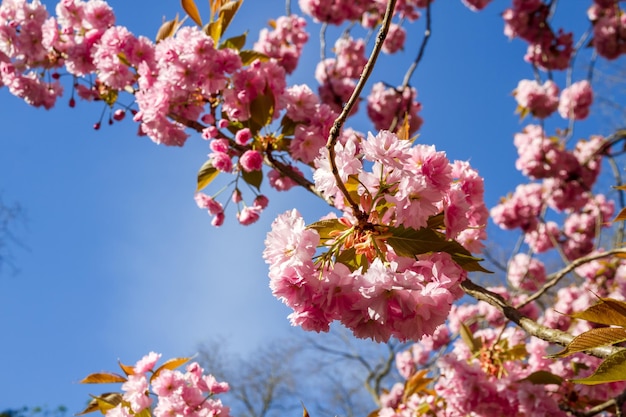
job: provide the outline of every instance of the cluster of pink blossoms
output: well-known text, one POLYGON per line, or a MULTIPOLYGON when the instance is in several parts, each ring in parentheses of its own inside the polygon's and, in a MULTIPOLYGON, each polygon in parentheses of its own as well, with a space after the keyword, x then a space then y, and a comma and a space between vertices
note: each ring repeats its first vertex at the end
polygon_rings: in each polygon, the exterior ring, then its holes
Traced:
POLYGON ((308 330, 327 331, 331 322, 337 320, 353 331, 356 336, 384 342, 393 336, 403 340, 416 340, 427 334, 432 334, 437 326, 445 321, 452 304, 462 294, 459 285, 467 273, 445 252, 419 255, 414 259, 398 255, 387 241, 389 227, 426 228, 429 217, 442 213, 446 236, 455 239, 474 253, 480 250, 488 214, 483 202, 483 181, 467 163, 450 163, 444 153, 436 151, 433 146, 419 145, 412 147, 410 141, 398 139, 393 133, 384 131, 361 142, 356 135, 335 146, 337 167, 342 181, 355 180, 359 209, 368 216, 367 226, 361 228, 350 206, 344 205, 344 198, 331 171, 329 161, 324 152, 316 161, 317 169, 314 174, 317 189, 344 211, 344 218, 334 220, 342 229, 322 238, 315 228, 307 228, 300 214, 294 210, 277 217, 267 237, 264 257, 270 268, 270 285, 274 295, 294 310, 290 317, 291 322, 308 330), (332 263, 321 260, 319 250, 333 246, 342 248, 332 263), (366 267, 350 268, 349 258, 356 256, 367 257, 366 267))
POLYGON ((558 109, 559 114, 565 119, 582 120, 588 116, 593 99, 593 92, 590 83, 586 80, 581 81, 574 83, 569 87, 563 90, 559 98, 559 88, 551 79, 541 84, 533 80, 521 80, 514 92, 515 97, 522 114, 529 112, 534 116, 540 119, 547 118, 558 109))
POLYGON ((614 0, 595 0, 593 5, 588 9, 588 16, 593 25, 593 38, 592 42, 593 46, 600 56, 609 59, 615 59, 626 52, 626 15, 620 7, 618 2, 614 0))
POLYGON ((306 22, 303 18, 295 15, 289 16, 281 16, 272 23, 275 30, 262 29, 259 35, 259 39, 254 46, 254 50, 258 51, 276 60, 284 69, 287 74, 292 73, 296 68, 304 46, 308 40, 309 36, 305 30, 306 22))
POLYGON ((520 80, 517 87, 513 93, 522 112, 528 111, 534 116, 538 118, 543 119, 551 115, 558 108, 559 102, 558 93, 559 95, 559 88, 551 79, 541 84, 534 80, 520 80))
POLYGON ((185 373, 165 368, 161 368, 155 371, 154 368, 161 355, 152 352, 138 361, 122 387, 124 401, 106 412, 106 417, 130 417, 150 408, 153 404, 152 392, 157 398, 152 414, 156 417, 183 416, 188 417, 230 417, 229 407, 223 406, 220 399, 215 399, 214 396, 229 391, 228 383, 218 381, 211 375, 205 375, 203 370, 197 362, 187 365, 185 373))
POLYGON ((580 140, 572 151, 565 149, 559 139, 546 137, 541 126, 530 125, 514 137, 519 156, 516 166, 521 172, 533 179, 541 179, 542 183, 523 184, 518 186, 513 194, 505 199, 491 210, 491 215, 495 223, 505 229, 520 228, 524 234, 526 243, 537 253, 543 252, 559 244, 569 259, 574 259, 590 252, 593 248, 593 240, 597 227, 606 226, 613 212, 613 203, 600 195, 594 197, 591 190, 600 172, 601 150, 606 142, 603 137, 594 136, 588 141, 580 140), (548 207, 558 212, 565 212, 567 216, 562 230, 552 221, 545 221, 543 213, 548 207))
POLYGON ((414 87, 405 88, 401 91, 386 86, 381 81, 373 85, 372 90, 367 99, 367 113, 374 125, 375 129, 382 130, 389 129, 394 119, 400 117, 396 122, 396 128, 403 125, 404 115, 407 114, 409 121, 409 130, 410 134, 416 133, 423 123, 423 119, 417 114, 423 108, 420 102, 416 101, 417 93, 414 87))
POLYGON ((505 10, 502 15, 505 22, 505 34, 511 38, 518 37, 529 43, 528 49, 524 60, 545 70, 563 70, 567 68, 574 50, 572 33, 566 33, 560 30, 555 34, 547 21, 549 14, 549 5, 544 4, 542 0, 529 0, 525 1, 513 1, 513 7, 505 10))

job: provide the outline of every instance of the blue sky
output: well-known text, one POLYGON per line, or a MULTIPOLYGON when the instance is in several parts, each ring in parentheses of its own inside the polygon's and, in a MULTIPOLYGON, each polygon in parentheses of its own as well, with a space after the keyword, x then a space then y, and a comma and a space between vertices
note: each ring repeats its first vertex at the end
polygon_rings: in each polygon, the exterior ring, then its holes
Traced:
MULTIPOLYGON (((210 224, 210 217, 196 207, 193 198, 197 169, 206 160, 207 146, 199 137, 192 137, 183 149, 158 146, 145 137, 136 136, 137 126, 128 120, 94 131, 91 126, 100 118, 101 105, 79 102, 76 109, 68 109, 66 96, 50 111, 33 109, 0 88, 0 189, 5 202, 17 201, 25 210, 27 221, 18 234, 26 249, 13 248, 18 275, 0 275, 0 355, 3 359, 0 383, 0 410, 28 405, 66 405, 71 413, 81 410, 89 393, 103 392, 99 387, 78 385, 77 381, 92 371, 115 370, 117 359, 130 364, 152 349, 168 357, 192 354, 201 341, 223 336, 236 352, 247 353, 272 339, 301 333, 287 322, 288 309, 270 295, 266 267, 261 256, 264 238, 275 215, 298 205, 309 223, 328 211, 328 207, 302 191, 278 195, 265 188, 271 205, 257 224, 245 228, 236 224, 233 211, 227 213, 226 225, 216 230, 210 224)), ((509 41, 502 33, 503 24, 499 15, 508 2, 495 0, 482 14, 471 13, 459 0, 437 1, 433 8, 433 37, 413 81, 424 108, 421 114, 425 121, 419 141, 435 145, 452 159, 469 159, 486 179, 487 204, 492 206, 521 180, 514 167, 516 155, 511 136, 523 126, 514 112, 515 103, 510 94, 519 79, 532 77, 531 68, 521 61, 525 47, 520 41, 509 41)), ((153 37, 163 19, 181 12, 176 2, 158 4, 145 0, 130 1, 110 1, 118 16, 118 24, 127 25, 133 33, 153 37)), ((268 20, 284 13, 284 2, 277 0, 245 3, 230 32, 233 36, 249 28, 249 45, 268 20)), ((394 84, 400 84, 409 60, 414 57, 424 28, 420 25, 410 30, 406 54, 390 59, 383 58, 373 77, 394 84)), ((305 51, 302 68, 289 79, 293 83, 311 83, 313 69, 318 57, 318 47, 314 41, 305 51)), ((364 132, 371 128, 364 117, 356 117, 349 125, 364 132)), ((582 20, 586 2, 577 2, 577 20, 582 20)), ((318 25, 308 25, 313 40, 317 39, 318 25)), ((206 2, 199 1, 199 7, 206 14, 206 2)), ((556 16, 567 22, 574 15, 556 16)), ((53 11, 54 1, 43 1, 53 11)))

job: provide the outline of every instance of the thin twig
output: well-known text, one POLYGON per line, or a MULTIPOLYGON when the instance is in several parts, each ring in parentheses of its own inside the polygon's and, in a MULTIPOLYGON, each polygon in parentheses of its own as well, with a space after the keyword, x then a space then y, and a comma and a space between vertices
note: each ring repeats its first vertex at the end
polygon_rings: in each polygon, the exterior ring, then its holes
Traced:
MULTIPOLYGON (((426 7, 426 27, 424 32, 424 36, 417 55, 405 74, 401 87, 397 90, 398 94, 402 94, 406 88, 408 88, 410 81, 424 55, 426 47, 432 33, 431 26, 432 22, 431 11, 431 2, 429 1, 426 7)), ((400 119, 400 115, 396 114, 389 128, 389 130, 393 132, 396 128, 400 119)), ((407 115, 410 111, 413 100, 413 96, 407 103, 407 108, 404 110, 407 115)))
POLYGON ((542 296, 546 292, 557 284, 563 277, 576 268, 582 265, 595 260, 619 254, 626 254, 626 249, 623 248, 619 249, 613 249, 606 252, 597 253, 576 259, 560 270, 550 275, 546 283, 537 291, 520 304, 515 307, 519 309, 542 296))
POLYGON ((355 216, 360 219, 366 215, 359 209, 358 204, 352 200, 339 174, 336 162, 335 145, 337 141, 343 125, 358 99, 366 83, 370 76, 382 48, 383 43, 386 38, 395 6, 397 0, 389 0, 381 26, 376 39, 374 47, 367 62, 364 67, 358 82, 354 89, 350 98, 344 106, 340 115, 338 116, 330 130, 326 148, 329 153, 329 159, 332 171, 338 187, 352 208, 355 216))

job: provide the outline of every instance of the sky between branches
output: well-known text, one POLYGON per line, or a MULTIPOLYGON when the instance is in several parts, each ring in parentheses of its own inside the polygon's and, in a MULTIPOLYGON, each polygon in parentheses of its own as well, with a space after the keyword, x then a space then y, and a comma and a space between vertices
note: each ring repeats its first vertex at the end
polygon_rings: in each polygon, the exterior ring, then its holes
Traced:
MULTIPOLYGON (((291 328, 286 318, 290 311, 273 298, 267 286, 267 269, 261 257, 264 237, 274 216, 296 206, 310 223, 329 211, 328 207, 301 190, 278 195, 263 186, 272 201, 259 222, 246 228, 236 225, 233 210, 222 228, 211 228, 209 216, 194 205, 193 194, 197 169, 206 159, 207 143, 194 135, 183 149, 158 146, 145 137, 136 137, 137 125, 128 120, 94 131, 91 126, 98 121, 104 105, 79 102, 76 109, 67 108, 69 87, 66 82, 66 95, 51 111, 35 110, 0 88, 0 188, 4 201, 18 201, 26 210, 27 224, 19 234, 27 249, 14 248, 17 275, 0 275, 0 355, 3 359, 0 387, 0 409, 34 405, 66 405, 72 414, 82 408, 89 392, 99 392, 99 387, 80 386, 76 382, 90 372, 114 368, 117 359, 130 364, 152 349, 168 357, 192 354, 198 343, 216 336, 224 337, 237 352, 246 353, 273 339, 302 332, 291 328)), ((525 43, 508 40, 502 33, 503 24, 499 14, 510 2, 496 0, 481 13, 472 13, 457 0, 438 1, 433 4, 433 36, 412 83, 423 106, 424 123, 418 140, 446 151, 450 159, 468 160, 485 177, 487 206, 491 207, 522 180, 514 167, 516 155, 511 136, 524 126, 514 114, 515 102, 510 94, 521 78, 532 78, 531 68, 522 61, 525 43)), ((154 37, 163 17, 170 19, 181 10, 176 1, 165 5, 143 0, 131 2, 112 0, 119 24, 126 25, 134 33, 154 37)), ((232 36, 249 29, 248 47, 268 21, 284 13, 283 1, 245 2, 228 33, 232 36)), ((392 59, 383 55, 371 79, 398 85, 416 52, 423 32, 423 20, 409 29, 406 52, 392 59)), ((308 83, 316 87, 312 74, 319 57, 318 26, 309 21, 310 39, 298 69, 288 80, 292 83, 308 83)), ((561 7, 556 22, 565 21, 578 37, 585 28, 585 1, 561 7)), ((348 125, 365 133, 372 128, 364 116, 349 119, 348 125)), ((603 118, 585 124, 599 133, 609 133, 610 127, 603 118)), ((575 79, 584 77, 582 56, 575 79)), ((327 44, 332 45, 338 32, 332 30, 327 44)), ((43 1, 51 12, 56 2, 43 1)), ((206 15, 206 1, 197 4, 206 15)), ((579 130, 575 139, 590 133, 579 130)))

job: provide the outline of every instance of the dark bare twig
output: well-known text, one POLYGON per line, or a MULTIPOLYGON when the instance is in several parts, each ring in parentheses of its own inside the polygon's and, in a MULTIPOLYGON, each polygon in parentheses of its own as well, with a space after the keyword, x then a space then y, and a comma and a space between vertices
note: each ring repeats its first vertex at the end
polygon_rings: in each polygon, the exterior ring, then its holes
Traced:
POLYGON ((370 76, 382 48, 383 43, 386 38, 395 6, 397 0, 389 0, 381 26, 376 39, 374 47, 367 62, 364 67, 358 82, 350 98, 343 108, 341 114, 338 116, 330 130, 326 148, 329 153, 329 159, 333 175, 335 178, 338 187, 352 208, 355 216, 359 219, 363 219, 366 215, 361 212, 357 203, 352 200, 339 174, 335 159, 336 156, 334 148, 342 128, 347 118, 358 99, 366 83, 370 76))

